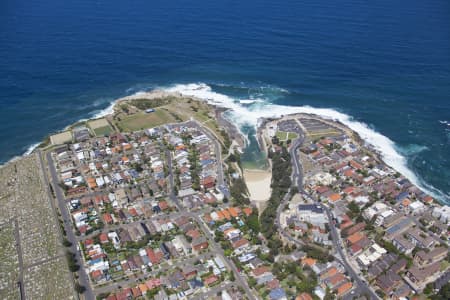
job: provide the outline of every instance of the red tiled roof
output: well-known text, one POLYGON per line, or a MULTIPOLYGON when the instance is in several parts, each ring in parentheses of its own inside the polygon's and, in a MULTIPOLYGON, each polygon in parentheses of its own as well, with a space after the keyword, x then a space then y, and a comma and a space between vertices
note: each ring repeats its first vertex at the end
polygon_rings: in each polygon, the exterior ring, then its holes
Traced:
POLYGON ((271 272, 270 271, 269 267, 265 266, 261 266, 259 267, 258 267, 252 270, 252 272, 253 276, 257 277, 263 275, 265 273, 271 272))
POLYGON ((235 249, 239 248, 248 244, 248 240, 247 240, 244 238, 243 238, 239 240, 233 243, 232 242, 232 247, 235 249))
POLYGON ((311 258, 307 257, 302 259, 302 264, 305 265, 309 265, 307 266, 311 267, 316 264, 316 259, 311 258))
POLYGON ((252 213, 252 209, 249 207, 245 207, 247 208, 243 208, 243 211, 246 216, 250 216, 252 213))
POLYGON ((109 241, 108 237, 106 233, 102 233, 99 235, 99 239, 101 243, 105 243, 109 242, 109 241))
POLYGON ((218 277, 214 275, 212 275, 210 276, 205 279, 204 278, 204 283, 205 285, 209 285, 217 281, 218 279, 218 277))
POLYGON ((347 282, 345 283, 340 286, 339 287, 337 291, 337 295, 340 296, 344 294, 349 291, 352 287, 352 283, 351 282, 347 282))
POLYGON ((189 230, 187 233, 186 231, 186 235, 192 238, 193 239, 200 237, 201 234, 200 233, 198 229, 193 229, 189 230))
POLYGON ((274 289, 279 288, 280 284, 279 286, 279 281, 278 279, 274 279, 266 283, 266 287, 271 290, 274 289))
POLYGON ((158 207, 159 206, 161 210, 165 210, 168 209, 168 205, 166 201, 161 201, 158 203, 158 207))
POLYGON ((108 213, 104 213, 102 216, 105 223, 109 224, 113 222, 112 216, 108 213))
POLYGON ((348 237, 347 240, 350 244, 353 244, 357 242, 363 238, 364 236, 364 234, 360 232, 357 232, 353 234, 348 237))
POLYGON ((310 294, 306 293, 302 293, 298 295, 295 299, 296 300, 313 300, 312 296, 310 294))

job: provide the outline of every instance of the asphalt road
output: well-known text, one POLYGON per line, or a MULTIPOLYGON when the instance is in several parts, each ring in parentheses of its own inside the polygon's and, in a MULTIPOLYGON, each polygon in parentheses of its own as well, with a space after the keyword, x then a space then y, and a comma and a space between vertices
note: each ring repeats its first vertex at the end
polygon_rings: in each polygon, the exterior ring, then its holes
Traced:
MULTIPOLYGON (((297 154, 297 150, 304 143, 304 136, 301 134, 299 138, 295 140, 290 150, 291 159, 293 163, 293 171, 292 178, 296 180, 296 184, 300 193, 322 207, 326 213, 328 218, 334 247, 339 255, 334 258, 343 265, 349 275, 356 284, 355 294, 363 294, 368 296, 372 299, 379 299, 375 292, 360 278, 358 274, 348 262, 345 254, 341 246, 342 244, 340 237, 335 226, 332 221, 333 217, 330 209, 315 199, 303 189, 303 170, 297 154)), ((303 245, 304 243, 294 238, 290 235, 281 230, 280 221, 280 214, 286 203, 289 198, 288 193, 278 207, 275 225, 279 227, 279 232, 287 239, 299 245, 303 245)))
POLYGON ((214 144, 217 162, 218 169, 217 172, 217 183, 220 187, 224 185, 224 177, 222 161, 221 154, 221 146, 217 139, 217 138, 210 130, 210 129, 201 124, 196 121, 193 121, 201 130, 204 134, 208 136, 208 137, 214 144))
POLYGON ((352 266, 348 263, 346 255, 343 251, 342 242, 338 233, 336 227, 332 222, 333 218, 332 214, 329 208, 322 204, 320 204, 325 211, 329 220, 330 230, 331 228, 331 234, 333 241, 333 246, 337 251, 341 259, 341 262, 350 276, 357 284, 357 288, 354 293, 368 295, 372 299, 379 299, 375 292, 362 280, 352 266))
POLYGON ((71 217, 67 209, 65 199, 63 192, 58 183, 58 178, 56 169, 50 152, 46 155, 48 163, 53 187, 63 221, 64 228, 66 232, 67 236, 67 240, 73 244, 69 247, 71 252, 75 254, 75 257, 81 268, 77 272, 78 277, 80 284, 86 288, 86 289, 83 295, 87 300, 94 300, 95 296, 91 287, 88 275, 84 267, 84 262, 77 248, 78 242, 73 230, 72 227, 71 217))
POLYGON ((213 236, 197 214, 195 218, 201 228, 209 242, 212 248, 212 252, 217 254, 222 259, 229 269, 233 271, 235 279, 239 285, 240 285, 244 288, 246 295, 248 299, 255 299, 254 295, 250 292, 250 288, 247 283, 247 282, 242 276, 237 269, 233 262, 232 262, 225 256, 224 251, 221 246, 216 244, 213 236))
MULTIPOLYGON (((214 237, 198 215, 202 212, 193 213, 185 212, 185 215, 195 218, 201 229, 204 233, 212 249, 212 252, 219 256, 222 259, 229 269, 233 271, 237 283, 243 287, 248 299, 256 299, 251 292, 246 280, 244 280, 234 264, 226 257, 222 248, 214 241, 214 237)), ((215 146, 215 151, 217 155, 217 159, 218 171, 217 181, 218 185, 224 185, 224 179, 222 163, 221 158, 221 149, 220 145, 216 139, 217 139, 214 135, 197 122, 193 121, 211 140, 215 146)), ((173 174, 172 161, 172 157, 170 151, 166 151, 169 171, 169 178, 171 186, 170 198, 177 207, 179 211, 183 212, 185 209, 180 203, 178 198, 175 194, 173 190, 174 186, 173 181, 174 181, 173 174)))
POLYGON ((113 283, 106 285, 101 284, 95 287, 95 293, 98 295, 105 293, 110 293, 121 289, 127 287, 131 286, 136 285, 142 281, 155 276, 161 273, 169 271, 174 269, 174 267, 178 267, 182 269, 187 266, 194 264, 198 260, 203 259, 207 259, 214 255, 210 252, 206 252, 208 253, 203 253, 194 257, 187 258, 177 261, 172 261, 173 264, 160 267, 155 267, 154 270, 144 274, 133 274, 128 277, 124 276, 113 283))

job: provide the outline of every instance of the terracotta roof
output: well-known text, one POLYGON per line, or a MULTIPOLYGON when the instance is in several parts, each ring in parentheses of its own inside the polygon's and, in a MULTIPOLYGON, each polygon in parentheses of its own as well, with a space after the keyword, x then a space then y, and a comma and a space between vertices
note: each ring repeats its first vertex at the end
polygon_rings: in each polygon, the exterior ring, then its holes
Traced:
POLYGON ((351 169, 349 169, 344 172, 344 176, 349 177, 351 177, 353 175, 354 171, 351 169))
POLYGON ((238 209, 234 207, 230 207, 229 209, 228 207, 228 210, 231 216, 234 217, 238 217, 239 213, 238 209))
POLYGON ((149 290, 149 289, 146 284, 139 284, 138 287, 143 295, 144 294, 149 290))
POLYGON ((212 221, 211 215, 209 213, 205 213, 204 217, 203 217, 206 223, 207 222, 208 223, 212 221))
POLYGON ((316 193, 322 194, 330 190, 329 189, 329 188, 325 186, 318 186, 314 189, 318 192, 316 193))
POLYGON ((355 254, 362 250, 362 246, 358 243, 356 243, 352 245, 351 246, 350 248, 352 253, 355 254))
POLYGON ((231 214, 226 210, 222 210, 223 216, 224 214, 225 219, 230 220, 231 218, 231 214))
POLYGON ((363 238, 364 238, 364 234, 360 232, 357 232, 353 234, 347 238, 347 241, 351 244, 353 244, 357 242, 363 238))
POLYGON ((346 293, 347 292, 353 287, 351 282, 347 282, 343 284, 337 289, 337 295, 340 296, 346 293))
POLYGON ((423 199, 424 202, 428 203, 432 203, 433 202, 433 198, 430 196, 425 196, 423 199))
POLYGON ((196 229, 193 229, 189 230, 187 233, 186 231, 186 235, 187 235, 194 239, 199 237, 201 235, 199 231, 196 229))
POLYGON ((334 193, 330 195, 329 194, 329 199, 334 202, 340 200, 341 198, 341 197, 338 193, 334 193))
POLYGON ((337 285, 347 279, 345 277, 342 273, 337 273, 337 274, 329 278, 328 279, 332 286, 337 286, 337 285))
POLYGON ((311 267, 316 264, 316 259, 311 258, 307 257, 306 257, 302 259, 302 264, 305 265, 309 265, 307 266, 311 267))
POLYGON ((353 168, 358 169, 362 169, 362 168, 361 164, 358 163, 353 160, 349 162, 351 163, 350 164, 353 168))
POLYGON ((136 297, 134 298, 138 297, 142 295, 142 293, 138 287, 133 287, 132 290, 133 297, 136 297))
POLYGON ((221 220, 225 218, 225 216, 222 211, 217 211, 216 213, 218 217, 218 220, 221 220))
POLYGON ((271 290, 274 289, 279 288, 280 284, 279 286, 279 281, 278 279, 274 279, 266 283, 266 287, 271 290))
POLYGON ((244 208, 243 207, 243 211, 246 216, 250 216, 252 212, 252 209, 248 207, 244 208))
POLYGON ((163 210, 164 210, 168 208, 168 205, 166 201, 160 201, 159 200, 158 205, 162 211, 163 210))
POLYGON ((218 277, 214 275, 212 275, 208 277, 204 280, 204 283, 207 285, 209 285, 217 281, 218 279, 218 277))
POLYGON ((338 272, 336 268, 334 267, 329 268, 325 273, 324 273, 319 277, 322 279, 324 279, 330 277, 334 275, 338 272))
POLYGON ((256 277, 263 275, 265 273, 271 272, 270 271, 269 267, 265 266, 261 266, 259 267, 258 267, 252 270, 252 275, 256 277))
POLYGON ((312 296, 310 294, 306 293, 302 293, 298 295, 297 296, 295 299, 296 300, 313 300, 312 296))
POLYGON ((105 243, 109 242, 108 237, 106 233, 102 233, 99 235, 99 239, 101 243, 105 243))
POLYGON ((153 278, 149 280, 145 283, 149 289, 152 289, 161 285, 161 282, 159 278, 153 278))
POLYGON ((346 194, 350 194, 354 191, 355 187, 351 186, 347 187, 342 191, 346 194))
POLYGON ((230 227, 232 228, 227 229, 222 233, 225 235, 229 234, 228 233, 233 231, 236 230, 234 227, 230 227))
POLYGON ((248 244, 248 240, 247 240, 244 238, 241 239, 233 243, 232 242, 232 246, 234 249, 239 248, 243 246, 248 244))
POLYGON ((95 270, 91 272, 91 276, 94 280, 101 276, 102 274, 103 273, 99 270, 95 270))

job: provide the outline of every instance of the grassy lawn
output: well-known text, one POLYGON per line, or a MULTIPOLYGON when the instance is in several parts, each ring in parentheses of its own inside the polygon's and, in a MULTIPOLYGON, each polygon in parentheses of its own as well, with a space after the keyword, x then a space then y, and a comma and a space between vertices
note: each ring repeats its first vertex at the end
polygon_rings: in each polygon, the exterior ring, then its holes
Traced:
POLYGON ((287 139, 287 134, 286 132, 278 131, 276 133, 276 137, 281 141, 283 141, 287 139))
POLYGON ((338 136, 342 134, 337 131, 333 130, 328 130, 330 131, 316 131, 308 133, 308 136, 311 138, 325 137, 338 136))
POLYGON ((441 264, 440 269, 442 271, 446 270, 450 264, 450 263, 445 260, 443 260, 441 264))
POLYGON ((298 138, 298 135, 297 134, 293 132, 289 132, 288 135, 288 139, 292 139, 291 140, 298 138))
POLYGON ((292 132, 277 131, 276 135, 280 141, 285 141, 289 139, 293 140, 294 139, 298 138, 298 135, 296 133, 292 132))
POLYGON ((140 112, 126 117, 118 121, 118 126, 121 131, 128 132, 140 130, 155 127, 167 123, 175 122, 175 118, 164 110, 158 109, 154 112, 148 114, 144 112, 140 112))
POLYGON ((112 128, 108 125, 108 126, 101 127, 93 129, 95 135, 100 137, 105 135, 109 135, 112 132, 112 128))
POLYGON ((149 100, 145 99, 133 100, 128 103, 128 108, 131 113, 123 114, 125 113, 116 114, 115 124, 121 132, 130 132, 154 127, 169 123, 176 123, 186 121, 192 118, 203 124, 214 132, 222 143, 223 139, 215 118, 210 116, 212 110, 206 103, 189 99, 189 98, 168 97, 166 98, 149 100), (155 108, 156 112, 147 114, 141 109, 150 107, 155 108))

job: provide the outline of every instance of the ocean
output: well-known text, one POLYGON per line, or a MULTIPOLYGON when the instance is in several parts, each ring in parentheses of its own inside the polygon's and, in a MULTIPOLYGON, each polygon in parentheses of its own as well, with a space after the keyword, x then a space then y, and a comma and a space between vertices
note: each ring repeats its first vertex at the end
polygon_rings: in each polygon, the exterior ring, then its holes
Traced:
POLYGON ((260 160, 253 135, 257 118, 299 111, 312 112, 339 119, 357 131, 380 151, 387 162, 443 202, 450 203, 450 5, 446 0, 424 1, 373 1, 351 0, 280 1, 252 0, 197 1, 91 0, 42 1, 2 0, 0 7, 0 164, 26 152, 47 135, 79 120, 104 114, 114 99, 141 91, 162 88, 199 96, 232 109, 229 115, 249 137, 250 146, 245 155, 247 161, 260 160))

